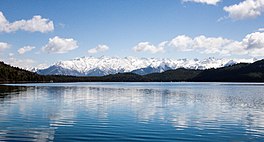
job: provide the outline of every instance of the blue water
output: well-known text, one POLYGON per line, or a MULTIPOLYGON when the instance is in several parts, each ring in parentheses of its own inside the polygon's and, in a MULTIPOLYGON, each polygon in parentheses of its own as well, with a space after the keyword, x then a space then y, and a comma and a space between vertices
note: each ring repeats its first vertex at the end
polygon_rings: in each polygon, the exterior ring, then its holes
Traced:
POLYGON ((179 141, 208 141, 221 142, 228 141, 232 142, 255 141, 264 141, 264 84, 234 83, 65 83, 63 84, 51 83, 49 84, 20 84, 4 86, 0 86, 0 141, 110 141, 151 141, 149 142, 162 141, 172 142, 179 141))

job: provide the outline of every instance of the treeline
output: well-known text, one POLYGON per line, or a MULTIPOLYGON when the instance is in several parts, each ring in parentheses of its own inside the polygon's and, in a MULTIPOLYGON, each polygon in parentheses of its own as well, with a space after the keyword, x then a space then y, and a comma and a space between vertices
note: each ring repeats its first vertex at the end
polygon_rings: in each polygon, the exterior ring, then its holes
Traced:
POLYGON ((31 72, 23 70, 17 67, 13 67, 4 63, 5 62, 0 62, 0 82, 9 82, 24 81, 28 82, 38 81, 42 81, 46 78, 43 76, 41 76, 31 72))
POLYGON ((216 69, 211 69, 205 70, 189 81, 194 81, 213 82, 264 82, 264 60, 259 60, 261 61, 257 61, 251 64, 242 63, 227 67, 224 67, 216 69))
POLYGON ((173 82, 177 81, 212 82, 264 82, 264 60, 261 60, 251 64, 242 63, 227 67, 224 67, 216 69, 198 70, 179 68, 180 69, 166 71, 162 73, 155 73, 141 76, 133 73, 122 73, 111 75, 104 76, 100 77, 86 77, 66 76, 48 75, 50 76, 39 75, 35 73, 31 72, 15 67, 13 67, 2 62, 0 62, 0 83, 12 83, 35 82, 169 82, 173 81, 173 82))

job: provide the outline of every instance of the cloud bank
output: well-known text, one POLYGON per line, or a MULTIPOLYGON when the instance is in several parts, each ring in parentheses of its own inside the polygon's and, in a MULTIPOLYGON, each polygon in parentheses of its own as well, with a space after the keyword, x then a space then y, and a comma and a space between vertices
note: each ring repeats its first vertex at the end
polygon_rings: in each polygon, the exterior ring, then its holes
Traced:
POLYGON ((88 53, 91 54, 95 54, 99 52, 103 52, 109 50, 109 47, 106 45, 100 45, 102 44, 99 45, 96 47, 88 50, 88 53))
POLYGON ((169 42, 169 46, 174 47, 176 50, 181 51, 196 51, 202 53, 208 54, 212 54, 216 53, 217 54, 228 55, 235 54, 240 55, 244 55, 248 54, 252 56, 264 56, 264 32, 256 32, 246 35, 241 41, 237 41, 220 37, 207 37, 203 35, 192 38, 188 36, 184 35, 181 35, 177 36, 169 42))
POLYGON ((177 50, 182 51, 197 51, 201 53, 210 54, 215 54, 213 53, 222 54, 234 54, 232 53, 238 54, 242 54, 244 50, 243 48, 244 48, 239 42, 228 39, 227 39, 220 37, 207 37, 203 35, 192 38, 188 36, 184 35, 180 35, 171 40, 172 41, 168 44, 173 47, 177 50))
POLYGON ((53 37, 55 38, 50 38, 48 44, 47 44, 41 49, 44 51, 50 53, 66 53, 77 48, 78 48, 77 41, 71 38, 61 38, 57 36, 53 37))
POLYGON ((250 55, 255 57, 260 56, 264 56, 264 32, 263 32, 257 31, 259 32, 254 32, 246 35, 241 41, 238 41, 221 37, 209 37, 202 35, 194 37, 192 37, 185 35, 179 35, 174 38, 171 40, 162 42, 157 46, 154 45, 149 42, 141 42, 136 45, 133 49, 134 51, 139 52, 143 52, 143 51, 152 53, 165 52, 165 48, 171 47, 177 50, 178 51, 184 52, 193 51, 198 52, 204 54, 220 54, 225 56, 236 55, 250 55))
POLYGON ((53 21, 51 21, 48 19, 42 18, 41 16, 37 15, 38 16, 33 16, 33 18, 28 20, 23 20, 15 21, 11 23, 7 20, 3 13, 0 10, 0 32, 11 33, 9 32, 14 32, 19 30, 33 32, 39 32, 43 33, 50 32, 54 30, 54 26, 53 21))

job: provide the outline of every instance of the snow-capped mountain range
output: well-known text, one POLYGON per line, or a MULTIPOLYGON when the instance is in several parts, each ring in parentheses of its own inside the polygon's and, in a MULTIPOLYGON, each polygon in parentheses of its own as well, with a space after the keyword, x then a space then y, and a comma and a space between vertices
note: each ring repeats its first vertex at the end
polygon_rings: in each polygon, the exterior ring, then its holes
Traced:
POLYGON ((122 73, 127 72, 131 72, 142 75, 158 72, 163 72, 167 70, 180 68, 195 69, 200 69, 217 68, 231 65, 242 62, 251 63, 257 59, 224 59, 208 58, 203 60, 193 59, 171 59, 163 58, 165 59, 153 58, 148 58, 126 57, 122 58, 118 57, 109 57, 103 56, 98 58, 94 57, 83 57, 65 61, 60 61, 48 67, 49 68, 35 70, 38 74, 47 75, 61 75, 84 76, 101 76, 111 74, 122 73))

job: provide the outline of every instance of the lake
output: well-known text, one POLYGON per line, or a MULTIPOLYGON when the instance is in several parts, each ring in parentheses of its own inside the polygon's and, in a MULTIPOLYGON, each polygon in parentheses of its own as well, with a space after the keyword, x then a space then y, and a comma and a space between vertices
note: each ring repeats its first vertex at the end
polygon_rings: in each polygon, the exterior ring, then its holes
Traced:
POLYGON ((0 141, 110 141, 147 141, 151 142, 199 141, 209 141, 220 142, 229 141, 233 142, 252 141, 264 141, 264 84, 258 83, 190 83, 181 82, 177 83, 65 83, 23 84, 12 84, 5 86, 0 86, 0 141))

